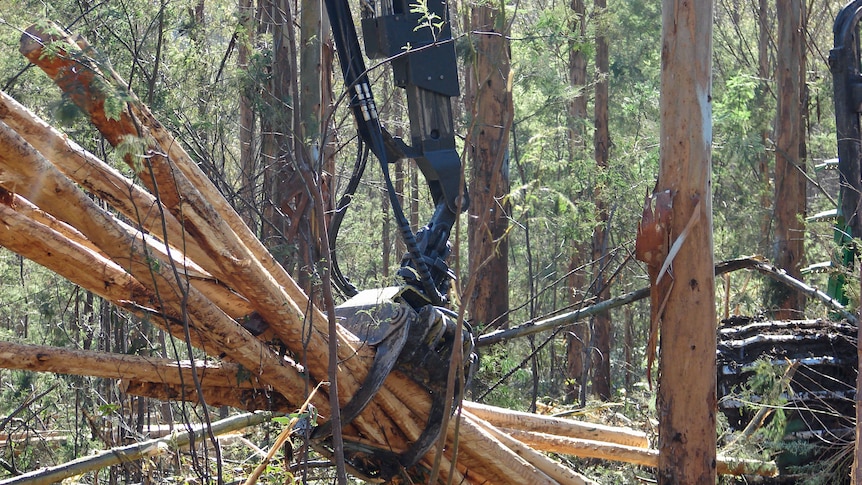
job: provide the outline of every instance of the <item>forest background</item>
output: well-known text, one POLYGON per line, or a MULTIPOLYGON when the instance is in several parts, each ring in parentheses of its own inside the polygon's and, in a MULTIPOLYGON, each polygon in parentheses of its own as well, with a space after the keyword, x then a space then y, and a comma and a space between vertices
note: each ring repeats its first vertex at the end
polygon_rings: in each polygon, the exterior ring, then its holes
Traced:
MULTIPOLYGON (((489 3, 452 2, 451 12, 463 94, 453 102, 475 209, 462 218, 463 229, 454 235, 455 302, 467 305, 477 334, 558 314, 648 286, 646 268, 634 258, 634 240, 646 193, 651 193, 659 167, 660 3, 652 2, 521 1, 489 3), (483 96, 484 68, 502 76, 497 98, 483 96), (487 291, 461 294, 472 276, 487 291), (488 141, 477 120, 501 131, 488 141), (484 142, 495 149, 491 158, 478 148, 484 142)), ((50 19, 85 36, 182 143, 278 259, 313 293, 319 283, 314 267, 322 258, 312 239, 304 186, 294 170, 297 146, 313 154, 333 208, 344 188, 356 158, 352 126, 333 64, 331 41, 321 34, 319 2, 166 0, 1 2, 0 9, 0 88, 56 125, 84 147, 120 168, 122 153, 108 146, 42 73, 30 68, 17 50, 21 31, 31 23, 50 19)), ((713 78, 713 192, 715 261, 753 255, 776 259, 776 214, 788 198, 775 196, 776 114, 780 92, 775 75, 779 54, 774 1, 717 0, 715 7, 713 78)), ((645 300, 554 331, 484 348, 468 398, 519 409, 583 407, 603 401, 623 405, 627 414, 648 423, 652 404, 645 374, 650 304, 645 300)), ((92 350, 172 356, 176 347, 150 323, 130 317, 57 276, 5 250, 0 250, 0 334, 7 340, 92 350)), ((59 452, 11 454, 7 464, 20 471, 35 467, 38 459, 62 462, 157 420, 195 420, 195 409, 129 396, 109 380, 2 370, 0 374, 0 415, 24 409, 9 426, 75 429, 75 439, 59 452), (97 438, 89 430, 94 422, 110 423, 108 435, 97 438)), ((834 248, 830 221, 805 221, 805 215, 834 208, 838 175, 815 167, 837 155, 828 58, 833 19, 844 2, 813 0, 803 4, 802 135, 800 143, 807 180, 792 239, 804 244, 804 253, 786 269, 797 275, 806 264, 829 260, 834 248)), ((391 285, 403 252, 378 168, 370 166, 338 234, 337 253, 342 271, 361 289, 391 285)), ((761 276, 739 272, 717 285, 716 303, 720 316, 771 314, 785 305, 761 276)), ((396 186, 415 229, 429 219, 432 206, 421 176, 412 164, 400 161, 394 168, 396 186)), ((404 95, 394 88, 386 66, 370 71, 381 115, 392 133, 409 133, 404 95)), ((826 316, 827 310, 812 303, 794 318, 826 316)), ((825 289, 827 273, 810 273, 803 279, 825 289)))

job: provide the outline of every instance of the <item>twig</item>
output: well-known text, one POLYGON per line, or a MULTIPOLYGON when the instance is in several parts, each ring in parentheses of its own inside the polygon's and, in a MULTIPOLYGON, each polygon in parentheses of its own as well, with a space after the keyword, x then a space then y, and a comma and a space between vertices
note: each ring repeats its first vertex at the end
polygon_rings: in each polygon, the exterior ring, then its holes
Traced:
POLYGON ((254 485, 265 470, 267 466, 276 453, 291 436, 295 430, 294 427, 300 418, 302 414, 306 412, 311 401, 318 390, 326 382, 320 382, 309 395, 297 414, 292 418, 288 424, 277 437, 270 450, 261 462, 255 469, 251 475, 245 480, 244 485, 254 485))

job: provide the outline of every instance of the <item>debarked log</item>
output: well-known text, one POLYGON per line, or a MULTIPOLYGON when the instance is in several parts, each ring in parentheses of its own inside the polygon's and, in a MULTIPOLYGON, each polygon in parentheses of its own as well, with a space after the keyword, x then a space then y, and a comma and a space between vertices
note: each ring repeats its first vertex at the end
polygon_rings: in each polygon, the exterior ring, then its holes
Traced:
POLYGON ((267 386, 239 365, 208 360, 193 361, 91 351, 0 341, 0 368, 97 377, 112 379, 128 379, 138 381, 176 385, 189 385, 193 382, 192 367, 197 372, 201 388, 257 389, 266 390, 267 386))
MULTIPOLYGON (((605 460, 625 462, 654 468, 658 466, 658 450, 559 436, 548 434, 509 429, 502 429, 505 433, 537 450, 587 458, 595 458, 605 460)), ((776 463, 750 459, 739 459, 719 456, 717 460, 717 470, 719 474, 736 475, 752 475, 775 476, 779 473, 776 463)))
POLYGON ((649 445, 646 433, 629 428, 617 427, 594 423, 589 423, 568 419, 540 415, 500 408, 472 402, 464 402, 464 409, 476 416, 498 427, 532 432, 545 433, 560 436, 619 444, 629 446, 645 448, 649 445))
MULTIPOLYGON (((149 308, 172 318, 153 320, 174 335, 184 339, 183 315, 188 314, 191 319, 193 328, 207 336, 203 343, 212 342, 208 354, 217 355, 225 350, 231 350, 231 357, 257 375, 269 374, 274 386, 288 396, 301 394, 305 387, 302 377, 272 350, 263 344, 192 286, 184 284, 184 280, 180 278, 173 260, 160 260, 144 241, 128 231, 5 124, 0 121, 0 185, 11 191, 20 188, 26 191, 30 201, 79 230, 94 244, 147 290, 145 294, 130 295, 116 299, 124 307, 137 305, 139 312, 149 308)), ((24 220, 8 205, 0 204, 8 221, 4 224, 9 228, 13 222, 26 229, 20 234, 6 234, 11 239, 18 239, 21 251, 33 253, 27 246, 33 243, 32 234, 46 232, 50 235, 56 232, 24 220)), ((87 273, 87 266, 78 268, 49 268, 59 272, 87 273)), ((97 293, 102 290, 96 285, 86 287, 97 293)), ((66 239, 57 234, 47 240, 61 240, 66 239)), ((56 249, 49 249, 45 256, 51 256, 56 249)), ((101 265, 105 269, 114 269, 108 265, 101 265)))

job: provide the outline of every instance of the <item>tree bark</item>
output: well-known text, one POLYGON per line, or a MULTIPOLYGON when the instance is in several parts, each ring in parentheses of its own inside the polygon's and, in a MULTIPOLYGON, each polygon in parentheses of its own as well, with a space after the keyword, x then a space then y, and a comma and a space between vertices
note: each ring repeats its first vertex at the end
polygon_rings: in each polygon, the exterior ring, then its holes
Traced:
POLYGON ((466 99, 474 120, 469 137, 469 153, 472 164, 470 182, 469 237, 471 277, 481 282, 468 297, 473 321, 481 326, 506 327, 509 307, 508 290, 508 246, 507 235, 510 207, 506 198, 509 188, 508 140, 513 116, 511 88, 509 50, 505 13, 491 3, 472 7, 470 26, 476 41, 474 65, 468 71, 468 95, 466 99))
MULTIPOLYGON (((804 219, 806 212, 806 192, 805 161, 802 156, 804 135, 802 106, 804 85, 803 19, 803 2, 799 0, 777 0, 778 46, 776 73, 778 104, 776 116, 775 136, 776 140, 775 161, 775 226, 773 262, 795 279, 800 279, 804 255, 804 219)), ((777 285, 772 285, 768 304, 775 312, 775 319, 798 319, 805 306, 804 296, 795 291, 789 291, 777 285)))
POLYGON ((662 40, 660 158, 661 164, 657 191, 669 190, 672 197, 672 219, 667 240, 671 243, 668 259, 663 262, 668 271, 658 277, 670 282, 664 310, 658 309, 661 326, 658 399, 659 439, 658 480, 660 484, 699 483, 716 483, 716 321, 712 232, 711 155, 712 128, 711 111, 711 73, 713 1, 688 2, 681 0, 664 0, 662 4, 662 40))
MULTIPOLYGON (((596 31, 596 86, 594 110, 594 156, 600 180, 604 180, 608 167, 610 142, 608 104, 608 88, 609 62, 608 41, 604 31, 604 22, 599 22, 596 31)), ((592 391, 602 400, 611 400, 610 358, 611 354, 611 320, 609 311, 602 311, 595 315, 592 322, 593 336, 591 340, 595 348, 591 350, 592 364, 592 391)), ((600 184, 595 188, 594 195, 596 218, 592 242, 593 292, 599 302, 610 298, 610 291, 606 281, 605 268, 608 264, 608 224, 609 216, 605 195, 600 184)), ((600 18, 606 15, 607 0, 595 0, 594 5, 600 18)))
POLYGON ((242 184, 238 192, 240 199, 240 213, 247 226, 254 232, 258 232, 260 221, 257 213, 260 207, 258 203, 259 187, 259 179, 258 148, 255 143, 256 137, 256 114, 253 103, 255 90, 251 81, 251 74, 249 70, 249 64, 251 48, 254 44, 254 11, 253 0, 238 0, 238 22, 241 29, 237 43, 237 63, 239 69, 245 76, 239 95, 239 142, 241 178, 242 184))
MULTIPOLYGON (((572 0, 570 4, 572 21, 569 31, 577 35, 570 41, 569 52, 569 83, 576 93, 569 105, 569 144, 570 156, 573 161, 583 156, 586 148, 587 98, 586 94, 587 76, 587 61, 585 52, 580 46, 586 39, 586 8, 584 0, 572 0)), ((583 407, 586 403, 586 390, 587 382, 583 382, 588 352, 589 328, 584 324, 574 325, 571 331, 566 333, 567 374, 567 399, 572 402, 579 401, 583 407)), ((585 261, 586 247, 585 242, 572 242, 568 281, 570 301, 574 306, 582 304, 585 285, 582 267, 585 261)), ((570 194, 573 200, 576 194, 570 194)))

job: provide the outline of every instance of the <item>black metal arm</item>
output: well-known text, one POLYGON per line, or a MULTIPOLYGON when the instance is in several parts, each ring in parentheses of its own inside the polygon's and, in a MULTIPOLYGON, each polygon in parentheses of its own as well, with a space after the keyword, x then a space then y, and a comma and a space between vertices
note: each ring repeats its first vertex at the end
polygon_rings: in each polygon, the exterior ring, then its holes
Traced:
MULTIPOLYGON (((380 124, 359 43, 347 0, 325 0, 345 82, 351 97, 351 106, 361 138, 380 161, 396 221, 407 248, 399 275, 418 292, 409 302, 417 308, 428 303, 439 305, 445 301, 452 275, 446 262, 450 252, 448 240, 458 214, 468 209, 469 199, 462 177, 462 164, 456 149, 451 97, 459 95, 455 52, 448 16, 448 4, 442 0, 418 0, 414 5, 405 0, 386 0, 376 3, 362 3, 362 26, 366 52, 370 58, 390 59, 396 85, 406 90, 410 123, 410 144, 390 135, 380 124), (425 177, 436 207, 431 221, 414 235, 397 198, 389 176, 388 164, 403 158, 413 159, 425 177)), ((348 284, 342 290, 350 294, 354 291, 348 284)))

